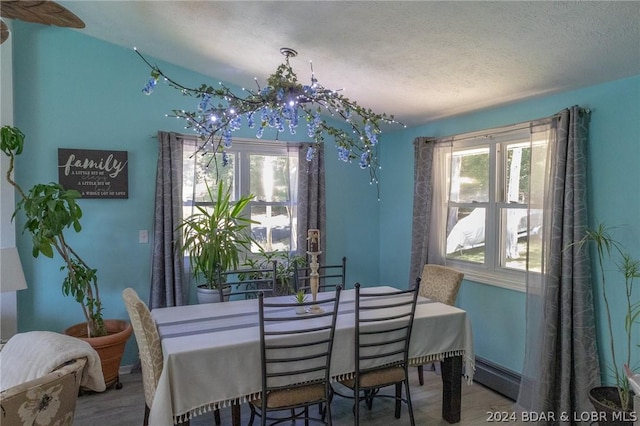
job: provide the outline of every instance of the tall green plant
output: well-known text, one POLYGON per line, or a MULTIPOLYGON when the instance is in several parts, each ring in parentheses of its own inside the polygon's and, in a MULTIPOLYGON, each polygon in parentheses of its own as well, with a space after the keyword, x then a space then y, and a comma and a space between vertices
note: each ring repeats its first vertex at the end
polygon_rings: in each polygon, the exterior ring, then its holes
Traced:
POLYGON ((97 270, 89 267, 67 242, 64 232, 70 227, 77 233, 82 229, 79 221, 82 216, 82 210, 76 201, 80 196, 78 191, 64 189, 61 185, 54 183, 34 185, 27 193, 12 179, 15 157, 23 152, 25 135, 17 128, 4 125, 0 130, 0 150, 9 157, 9 166, 6 176, 7 181, 16 189, 21 199, 17 204, 13 217, 21 210, 27 218, 22 232, 29 231, 32 236, 32 255, 37 258, 41 254, 52 259, 56 251, 65 262, 61 269, 67 271, 62 286, 62 291, 64 295, 73 297, 80 304, 87 323, 87 332, 90 337, 102 336, 107 334, 104 324, 97 280, 97 270))
POLYGON ((180 252, 189 256, 192 273, 196 279, 204 278, 206 287, 211 289, 216 288, 223 284, 220 280, 220 273, 238 268, 241 253, 251 250, 251 244, 255 242, 250 233, 250 227, 252 223, 258 223, 243 216, 243 211, 254 197, 253 195, 243 196, 235 202, 231 202, 231 188, 224 188, 224 183, 219 183, 215 194, 207 184, 208 195, 213 205, 210 207, 196 206, 198 212, 183 220, 179 227, 183 233, 182 245, 178 248, 180 252))
POLYGON ((635 260, 626 252, 618 241, 612 237, 609 227, 600 223, 597 228, 592 230, 587 230, 586 236, 577 244, 581 247, 590 243, 595 247, 600 274, 599 279, 601 286, 609 337, 608 344, 612 359, 611 371, 617 386, 622 409, 630 411, 632 403, 628 381, 623 366, 632 366, 632 331, 640 316, 640 300, 634 300, 634 280, 640 278, 640 260, 635 260), (625 340, 621 356, 616 350, 614 335, 614 324, 612 318, 612 309, 609 299, 611 290, 605 269, 605 260, 613 258, 619 271, 624 279, 624 288, 625 302, 623 306, 616 305, 614 309, 624 309, 625 315, 624 320, 625 340))

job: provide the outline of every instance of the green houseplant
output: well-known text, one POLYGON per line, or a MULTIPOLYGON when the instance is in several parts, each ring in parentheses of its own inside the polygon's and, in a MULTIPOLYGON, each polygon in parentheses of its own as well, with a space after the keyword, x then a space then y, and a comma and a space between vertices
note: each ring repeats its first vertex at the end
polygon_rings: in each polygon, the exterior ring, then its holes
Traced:
POLYGON ((36 184, 26 193, 13 179, 14 159, 23 152, 25 136, 17 127, 3 126, 0 130, 0 149, 9 159, 9 166, 5 178, 16 190, 20 197, 13 217, 21 210, 27 218, 22 232, 29 231, 32 236, 32 255, 37 258, 40 254, 53 259, 55 252, 62 258, 65 275, 62 285, 62 293, 75 299, 81 306, 85 321, 65 329, 66 334, 85 340, 99 353, 106 387, 121 387, 118 372, 126 342, 131 334, 132 328, 128 322, 121 320, 104 320, 103 315, 96 269, 90 267, 68 243, 64 233, 70 228, 79 233, 82 229, 80 222, 82 211, 76 201, 80 196, 78 191, 66 189, 57 183, 36 184))
POLYGON ((183 233, 182 245, 178 247, 180 253, 188 255, 193 276, 197 280, 202 279, 198 287, 207 290, 217 290, 224 285, 224 277, 220 274, 226 271, 237 269, 240 263, 241 254, 251 250, 251 244, 255 242, 250 233, 250 225, 257 222, 243 216, 243 211, 254 197, 250 194, 239 198, 236 202, 231 202, 231 189, 220 182, 215 191, 207 184, 207 190, 212 206, 196 206, 197 212, 181 222, 179 226, 183 233))
POLYGON ((306 313, 305 308, 305 307, 301 305, 303 304, 307 301, 308 295, 303 291, 305 290, 299 290, 295 293, 294 298, 295 302, 300 306, 296 306, 296 313, 298 314, 302 314, 306 313))
POLYGON ((21 210, 27 218, 23 231, 31 232, 33 244, 32 255, 37 258, 40 254, 53 259, 54 253, 58 253, 64 262, 62 269, 66 270, 66 275, 61 289, 65 295, 74 297, 81 306, 87 325, 87 334, 91 337, 103 336, 107 334, 104 323, 97 279, 97 270, 89 266, 67 242, 64 231, 70 228, 77 232, 81 230, 80 219, 83 213, 76 201, 80 196, 79 191, 65 189, 57 183, 36 184, 26 193, 12 178, 15 157, 23 152, 25 135, 18 129, 10 126, 3 126, 1 130, 1 151, 9 157, 9 166, 6 177, 9 183, 14 186, 21 198, 17 205, 16 213, 21 210))
MULTIPOLYGON (((278 250, 272 251, 266 251, 260 246, 258 253, 255 253, 245 259, 242 266, 246 266, 252 269, 265 269, 274 261, 276 261, 276 284, 275 295, 285 295, 292 294, 295 290, 292 282, 294 275, 295 269, 306 265, 306 257, 294 254, 287 251, 278 250)), ((255 274, 246 274, 240 273, 238 278, 242 281, 263 278, 255 276, 255 274)))
MULTIPOLYGON (((640 299, 636 293, 634 286, 635 280, 640 278, 640 261, 633 258, 611 234, 611 228, 600 223, 596 229, 588 230, 584 238, 578 243, 580 247, 590 244, 594 245, 599 271, 599 282, 604 303, 608 340, 607 344, 611 355, 612 363, 610 370, 617 392, 617 398, 607 398, 604 404, 616 409, 630 412, 632 405, 632 397, 624 366, 635 367, 632 363, 640 361, 632 359, 633 349, 632 337, 634 336, 632 332, 640 317, 640 299), (613 286, 623 280, 623 286, 620 290, 624 291, 624 305, 610 306, 610 300, 611 292, 616 290, 613 286), (616 263, 617 270, 621 276, 615 282, 609 282, 605 264, 609 258, 616 263), (615 329, 624 330, 624 341, 622 347, 616 347, 614 333, 615 329), (623 324, 615 323, 612 316, 612 309, 622 309, 624 313, 623 324)), ((594 389, 589 395, 595 406, 594 397, 594 389)))

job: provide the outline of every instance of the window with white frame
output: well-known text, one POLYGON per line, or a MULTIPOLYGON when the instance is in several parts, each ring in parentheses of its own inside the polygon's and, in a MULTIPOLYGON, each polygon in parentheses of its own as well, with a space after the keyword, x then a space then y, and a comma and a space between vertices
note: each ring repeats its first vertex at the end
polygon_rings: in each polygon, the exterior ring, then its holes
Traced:
POLYGON ((526 272, 540 272, 542 258, 540 238, 543 222, 544 185, 547 167, 548 125, 529 125, 456 136, 438 141, 434 150, 434 199, 430 248, 430 257, 465 272, 465 278, 516 289, 524 289, 526 272))
MULTIPOLYGON (((207 187, 215 188, 218 181, 223 181, 225 186, 231 188, 232 200, 236 200, 243 195, 251 194, 255 196, 245 211, 248 217, 257 222, 251 226, 254 237, 265 251, 296 251, 297 199, 298 145, 290 143, 234 139, 232 146, 226 150, 225 157, 198 150, 198 140, 185 139, 183 159, 183 219, 194 213, 196 205, 204 206, 211 205, 207 187)), ((251 252, 257 252, 259 247, 253 246, 251 252)))

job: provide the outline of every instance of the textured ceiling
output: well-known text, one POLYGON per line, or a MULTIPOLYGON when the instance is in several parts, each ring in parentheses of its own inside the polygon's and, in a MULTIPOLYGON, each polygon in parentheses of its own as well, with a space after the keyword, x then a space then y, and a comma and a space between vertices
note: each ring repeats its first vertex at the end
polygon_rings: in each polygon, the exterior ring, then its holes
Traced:
POLYGON ((424 2, 316 1, 291 2, 205 1, 58 1, 86 22, 86 28, 78 31, 126 47, 136 46, 142 53, 242 86, 253 85, 255 77, 262 84, 283 59, 279 52, 281 46, 298 50, 298 56, 290 61, 300 80, 308 81, 310 59, 320 84, 332 89, 344 88, 345 95, 365 107, 395 115, 398 120, 410 125, 524 99, 579 88, 640 73, 640 2, 467 2, 433 1, 424 2))

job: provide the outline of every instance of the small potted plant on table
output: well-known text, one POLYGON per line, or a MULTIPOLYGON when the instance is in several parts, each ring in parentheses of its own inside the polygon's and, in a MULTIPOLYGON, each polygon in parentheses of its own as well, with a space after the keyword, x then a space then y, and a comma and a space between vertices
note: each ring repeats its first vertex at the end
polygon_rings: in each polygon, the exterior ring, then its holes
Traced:
POLYGON ((308 295, 303 291, 305 290, 298 290, 294 297, 295 300, 298 305, 295 310, 296 310, 296 314, 300 315, 306 313, 305 307, 303 305, 307 300, 308 295))

